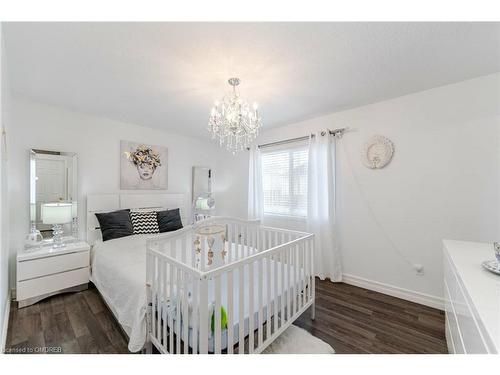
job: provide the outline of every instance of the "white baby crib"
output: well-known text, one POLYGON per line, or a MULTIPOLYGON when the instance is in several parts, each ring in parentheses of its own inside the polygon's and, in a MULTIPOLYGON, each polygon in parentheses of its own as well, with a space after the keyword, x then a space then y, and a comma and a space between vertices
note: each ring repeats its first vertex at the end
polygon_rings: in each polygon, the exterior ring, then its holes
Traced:
POLYGON ((315 283, 313 269, 313 234, 261 226, 260 221, 248 221, 231 218, 214 217, 184 228, 169 235, 150 240, 147 247, 147 266, 148 310, 147 317, 148 345, 153 345, 162 353, 180 354, 229 353, 260 353, 309 307, 314 320, 315 283))

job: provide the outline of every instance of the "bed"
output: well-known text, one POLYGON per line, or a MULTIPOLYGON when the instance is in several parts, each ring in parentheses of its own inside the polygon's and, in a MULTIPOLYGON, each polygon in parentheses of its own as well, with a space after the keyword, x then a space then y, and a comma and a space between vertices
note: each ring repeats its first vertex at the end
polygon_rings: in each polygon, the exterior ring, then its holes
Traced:
MULTIPOLYGON (((265 227, 258 222, 227 218, 212 218, 176 231, 157 235, 137 235, 101 242, 94 222, 89 222, 89 236, 92 240, 92 281, 129 337, 129 350, 133 352, 154 346, 161 353, 259 353, 308 308, 314 305, 313 248, 311 234, 265 227), (216 242, 208 236, 200 235, 200 228, 217 226, 225 228, 221 241, 216 242), (221 251, 225 251, 224 259, 210 264, 209 258, 221 257, 221 251), (218 254, 210 254, 210 248, 221 250, 218 254)), ((184 197, 163 194, 147 204, 139 196, 135 198, 88 197, 88 214, 122 208, 150 209, 179 207, 184 210, 184 197), (110 198, 114 201, 111 209, 110 198)))

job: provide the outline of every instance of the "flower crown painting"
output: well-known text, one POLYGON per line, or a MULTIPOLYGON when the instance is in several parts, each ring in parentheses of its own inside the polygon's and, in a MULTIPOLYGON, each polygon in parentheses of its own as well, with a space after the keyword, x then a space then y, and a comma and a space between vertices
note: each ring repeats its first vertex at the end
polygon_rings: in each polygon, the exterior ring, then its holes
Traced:
POLYGON ((168 174, 167 163, 167 147, 149 145, 127 141, 121 141, 121 180, 120 185, 121 189, 167 189, 167 178, 168 174))

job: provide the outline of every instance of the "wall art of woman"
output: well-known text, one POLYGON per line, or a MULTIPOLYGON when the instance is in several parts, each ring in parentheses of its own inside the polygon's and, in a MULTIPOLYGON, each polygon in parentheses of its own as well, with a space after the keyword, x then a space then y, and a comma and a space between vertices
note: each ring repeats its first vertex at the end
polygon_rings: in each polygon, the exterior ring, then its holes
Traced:
POLYGON ((130 189, 134 190, 139 189, 147 190, 154 189, 167 189, 167 183, 168 171, 167 167, 168 161, 168 151, 166 147, 155 145, 150 145, 128 141, 121 141, 120 180, 120 188, 125 190, 130 189))
POLYGON ((152 148, 145 145, 140 145, 132 152, 125 152, 127 159, 136 166, 139 177, 143 180, 150 180, 153 176, 157 168, 161 166, 161 162, 160 157, 158 153, 154 152, 152 148))

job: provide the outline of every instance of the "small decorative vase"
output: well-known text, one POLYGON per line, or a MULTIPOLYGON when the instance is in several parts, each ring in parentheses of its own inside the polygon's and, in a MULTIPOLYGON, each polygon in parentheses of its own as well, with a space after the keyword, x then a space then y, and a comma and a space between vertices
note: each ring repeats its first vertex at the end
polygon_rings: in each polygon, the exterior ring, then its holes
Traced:
POLYGON ((43 240, 43 238, 40 231, 36 229, 35 225, 33 224, 31 228, 30 232, 25 238, 25 243, 27 247, 35 247, 39 245, 43 240))

